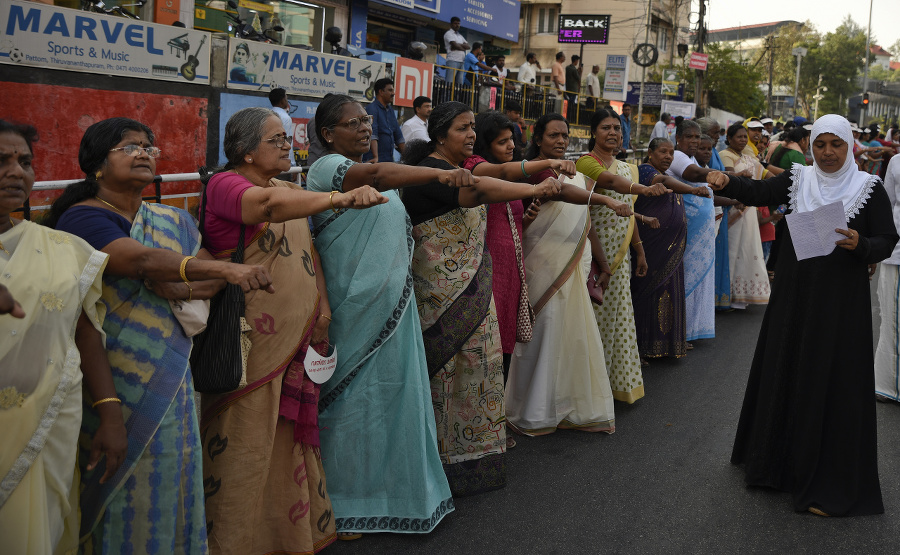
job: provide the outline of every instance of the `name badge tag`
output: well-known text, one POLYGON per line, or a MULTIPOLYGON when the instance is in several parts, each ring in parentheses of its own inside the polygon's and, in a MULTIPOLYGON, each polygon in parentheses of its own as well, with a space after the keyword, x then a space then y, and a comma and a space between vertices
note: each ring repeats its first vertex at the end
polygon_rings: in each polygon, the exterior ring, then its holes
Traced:
POLYGON ((322 384, 332 377, 335 371, 337 362, 337 350, 335 345, 332 353, 328 356, 322 357, 310 346, 307 351, 304 363, 305 369, 307 374, 312 381, 318 384, 322 384))

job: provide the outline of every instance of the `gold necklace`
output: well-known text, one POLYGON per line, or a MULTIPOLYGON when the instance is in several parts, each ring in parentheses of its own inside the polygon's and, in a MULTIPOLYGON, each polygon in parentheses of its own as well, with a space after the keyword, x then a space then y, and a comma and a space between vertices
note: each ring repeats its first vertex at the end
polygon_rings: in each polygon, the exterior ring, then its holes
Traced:
POLYGON ((111 208, 127 219, 132 220, 132 217, 129 216, 123 211, 114 205, 106 201, 98 196, 95 196, 95 199, 110 207, 111 208))
MULTIPOLYGON (((2 242, 0 242, 0 249, 4 252, 9 256, 11 256, 11 254, 4 246, 2 242)), ((15 225, 16 225, 10 216, 9 220, 10 224, 10 231, 15 225)))
POLYGON ((452 162, 444 155, 436 150, 433 153, 440 157, 452 166, 457 167, 459 167, 459 165, 452 162))
POLYGON ((595 149, 593 152, 596 156, 597 159, 599 159, 604 168, 608 169, 612 166, 612 162, 608 163, 600 156, 599 152, 595 149))

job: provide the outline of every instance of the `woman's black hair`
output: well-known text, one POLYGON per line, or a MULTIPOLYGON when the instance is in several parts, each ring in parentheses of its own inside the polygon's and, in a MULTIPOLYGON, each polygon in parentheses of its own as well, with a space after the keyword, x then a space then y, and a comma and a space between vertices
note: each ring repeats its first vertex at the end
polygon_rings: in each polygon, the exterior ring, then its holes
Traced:
POLYGON ((536 158, 540 153, 540 147, 536 141, 542 140, 548 124, 553 121, 561 121, 565 123, 568 130, 568 121, 561 115, 557 113, 551 113, 544 115, 536 121, 533 131, 531 141, 528 146, 524 158, 530 160, 536 158))
POLYGON ((416 140, 406 144, 403 155, 403 162, 408 165, 417 165, 434 151, 436 145, 440 139, 446 137, 453 121, 460 115, 472 111, 468 105, 456 101, 442 103, 435 107, 429 117, 427 130, 430 141, 416 140))
POLYGON ((0 134, 9 133, 21 136, 25 140, 28 147, 33 153, 33 143, 38 140, 38 136, 36 128, 30 125, 18 123, 0 119, 0 134))
POLYGON ((648 147, 648 154, 643 158, 643 163, 649 163, 649 153, 654 152, 664 143, 670 145, 674 150, 675 146, 668 138, 660 137, 656 137, 649 142, 648 147))
POLYGON ((327 143, 322 133, 322 128, 329 128, 333 127, 340 122, 344 104, 359 103, 356 99, 344 94, 329 94, 325 98, 319 105, 314 116, 315 120, 316 129, 314 130, 321 144, 329 151, 333 148, 333 144, 327 143))
POLYGON ((605 118, 613 118, 620 121, 618 114, 617 114, 611 110, 605 109, 598 109, 592 115, 589 122, 591 137, 588 144, 588 151, 592 151, 596 143, 595 134, 595 130, 605 118))
MULTIPOLYGON (((491 149, 491 145, 504 130, 514 131, 514 124, 504 115, 496 111, 487 111, 479 113, 475 118, 476 132, 476 140, 474 146, 474 154, 482 157, 490 163, 500 163, 493 155, 491 149)), ((513 160, 517 160, 521 159, 520 154, 517 147, 513 154, 513 160)))
POLYGON ((726 134, 726 139, 729 140, 735 136, 737 132, 743 129, 746 131, 746 129, 741 122, 735 122, 728 127, 726 134))
MULTIPOLYGON (((798 143, 805 138, 810 136, 810 131, 798 125, 783 135, 782 137, 785 144, 793 142, 794 143, 798 143)), ((779 145, 774 152, 769 163, 780 167, 780 163, 788 149, 783 145, 779 145)))
POLYGON ((147 125, 132 119, 121 117, 115 117, 95 123, 86 130, 81 140, 78 156, 79 166, 86 176, 85 180, 67 186, 61 196, 53 203, 47 216, 43 221, 44 225, 55 228, 60 218, 71 206, 89 198, 96 196, 99 189, 97 174, 105 164, 109 151, 119 143, 129 131, 142 132, 146 134, 151 145, 155 145, 155 137, 152 131, 147 125))

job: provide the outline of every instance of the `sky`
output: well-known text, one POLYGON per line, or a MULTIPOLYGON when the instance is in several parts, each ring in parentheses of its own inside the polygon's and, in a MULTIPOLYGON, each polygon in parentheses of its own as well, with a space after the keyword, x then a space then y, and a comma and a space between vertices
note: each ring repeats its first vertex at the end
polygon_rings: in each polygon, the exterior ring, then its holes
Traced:
MULTIPOLYGON (((848 14, 863 28, 867 28, 869 13, 869 2, 865 0, 858 0, 851 2, 844 0, 753 0, 741 2, 737 0, 708 0, 708 29, 712 30, 724 28, 786 20, 809 21, 823 34, 834 30, 848 14)), ((872 0, 872 31, 873 41, 887 49, 900 37, 900 2, 896 0, 872 0)), ((900 52, 891 52, 896 56, 900 56, 900 52)))

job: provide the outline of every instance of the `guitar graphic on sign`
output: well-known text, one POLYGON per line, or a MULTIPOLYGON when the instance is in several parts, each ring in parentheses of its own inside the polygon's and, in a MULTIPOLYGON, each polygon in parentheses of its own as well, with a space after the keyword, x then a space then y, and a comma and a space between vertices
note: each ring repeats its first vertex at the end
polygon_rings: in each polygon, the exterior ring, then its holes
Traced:
POLYGON ((205 42, 206 36, 204 35, 198 48, 196 53, 193 55, 189 55, 188 60, 181 66, 180 71, 184 78, 189 81, 193 81, 196 77, 196 70, 199 64, 199 60, 197 57, 202 47, 205 42))
POLYGON ((375 86, 375 82, 380 77, 381 69, 380 67, 374 80, 371 81, 370 84, 364 93, 365 98, 370 101, 374 100, 375 92, 374 88, 375 86))

